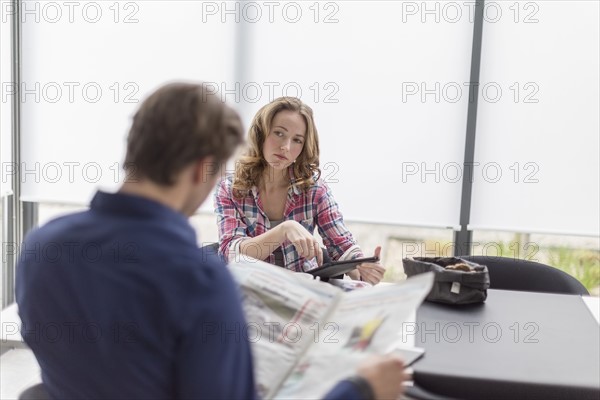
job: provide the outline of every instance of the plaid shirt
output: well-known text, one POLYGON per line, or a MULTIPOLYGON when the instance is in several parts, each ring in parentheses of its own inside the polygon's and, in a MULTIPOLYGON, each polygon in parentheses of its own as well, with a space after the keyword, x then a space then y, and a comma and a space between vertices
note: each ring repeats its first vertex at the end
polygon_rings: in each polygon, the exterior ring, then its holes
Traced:
MULTIPOLYGON (((298 222, 312 234, 316 226, 329 255, 332 260, 342 260, 358 258, 363 256, 352 235, 344 224, 342 216, 328 186, 320 179, 304 192, 293 183, 289 190, 284 211, 284 220, 294 220, 298 222)), ((233 176, 230 174, 221 181, 217 188, 215 195, 215 211, 217 215, 220 242, 219 251, 229 261, 235 260, 240 254, 240 244, 246 238, 259 236, 271 228, 271 222, 262 209, 258 189, 254 186, 244 198, 234 198, 232 190, 233 176)), ((316 258, 306 259, 300 256, 291 242, 285 241, 281 244, 286 268, 298 272, 307 271, 317 267, 316 258)), ((274 255, 270 254, 265 260, 270 263, 274 263, 274 255)), ((294 176, 290 168, 290 181, 294 183, 294 176)))

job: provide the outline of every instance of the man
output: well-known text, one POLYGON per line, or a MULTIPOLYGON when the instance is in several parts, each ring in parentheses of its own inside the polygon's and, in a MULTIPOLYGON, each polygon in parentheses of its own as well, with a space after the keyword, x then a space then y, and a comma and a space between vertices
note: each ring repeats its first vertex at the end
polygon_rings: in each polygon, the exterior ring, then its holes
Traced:
MULTIPOLYGON (((176 83, 164 86, 146 99, 135 115, 129 135, 125 162, 128 178, 117 194, 97 192, 88 211, 56 219, 27 236, 18 266, 16 290, 23 336, 39 362, 45 387, 52 399, 145 399, 198 398, 247 399, 256 397, 249 343, 244 336, 206 334, 206 328, 244 326, 239 293, 225 265, 213 255, 198 248, 195 233, 187 219, 211 193, 220 174, 220 167, 242 141, 243 134, 239 116, 202 85, 176 83)), ((404 375, 402 362, 396 357, 380 357, 363 364, 355 377, 341 382, 328 394, 328 398, 386 398, 399 396, 404 375)))

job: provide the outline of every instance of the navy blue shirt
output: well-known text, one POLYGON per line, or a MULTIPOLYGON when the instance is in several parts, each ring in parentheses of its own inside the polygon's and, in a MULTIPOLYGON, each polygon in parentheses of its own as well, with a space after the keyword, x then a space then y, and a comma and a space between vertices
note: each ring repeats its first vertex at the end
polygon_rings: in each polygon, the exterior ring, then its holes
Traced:
POLYGON ((43 381, 52 398, 152 399, 191 398, 230 399, 255 397, 251 355, 247 339, 240 336, 244 321, 239 293, 225 265, 213 255, 198 248, 194 231, 182 214, 151 200, 135 196, 98 192, 94 198, 88 211, 56 219, 29 234, 23 246, 17 272, 16 292, 24 339, 33 351, 41 367, 43 381))
MULTIPOLYGON (((40 364, 44 384, 52 398, 62 399, 256 399, 253 367, 239 292, 227 268, 214 252, 198 249, 195 232, 183 215, 150 199, 121 193, 111 194, 98 192, 92 201, 90 210, 56 219, 29 234, 22 247, 16 278, 16 296, 23 325, 21 332, 40 364)), ((343 380, 327 395, 327 399, 359 399, 361 393, 353 383, 343 380)))

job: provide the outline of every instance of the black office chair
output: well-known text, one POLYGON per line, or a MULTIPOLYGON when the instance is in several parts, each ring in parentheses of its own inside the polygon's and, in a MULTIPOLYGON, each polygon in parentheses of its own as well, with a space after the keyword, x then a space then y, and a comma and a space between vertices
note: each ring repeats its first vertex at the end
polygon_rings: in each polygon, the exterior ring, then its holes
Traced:
POLYGON ((490 288, 495 289, 566 294, 589 295, 588 291, 577 279, 566 273, 556 268, 543 264, 526 260, 503 257, 481 256, 463 256, 459 257, 488 267, 490 278, 490 288))
POLYGON ((47 392, 45 388, 43 383, 39 383, 24 390, 19 396, 19 400, 51 400, 51 398, 47 392))
POLYGON ((218 250, 219 248, 219 242, 214 242, 216 243, 212 243, 206 244, 200 247, 204 254, 209 254, 213 255, 218 256, 222 259, 224 257, 219 256, 218 250))

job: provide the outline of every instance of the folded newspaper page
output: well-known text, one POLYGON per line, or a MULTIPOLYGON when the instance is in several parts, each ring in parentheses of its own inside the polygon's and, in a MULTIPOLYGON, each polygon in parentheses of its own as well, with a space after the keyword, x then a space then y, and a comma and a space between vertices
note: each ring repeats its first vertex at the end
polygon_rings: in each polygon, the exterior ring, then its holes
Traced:
POLYGON ((412 321, 417 308, 429 292, 433 282, 433 274, 424 274, 410 278, 404 283, 362 289, 346 292, 332 285, 315 280, 304 274, 293 272, 250 258, 230 265, 231 270, 242 291, 243 306, 247 321, 246 331, 253 353, 258 394, 263 398, 321 398, 340 380, 354 374, 359 363, 372 354, 384 354, 390 350, 390 344, 397 342, 404 323, 412 321))

